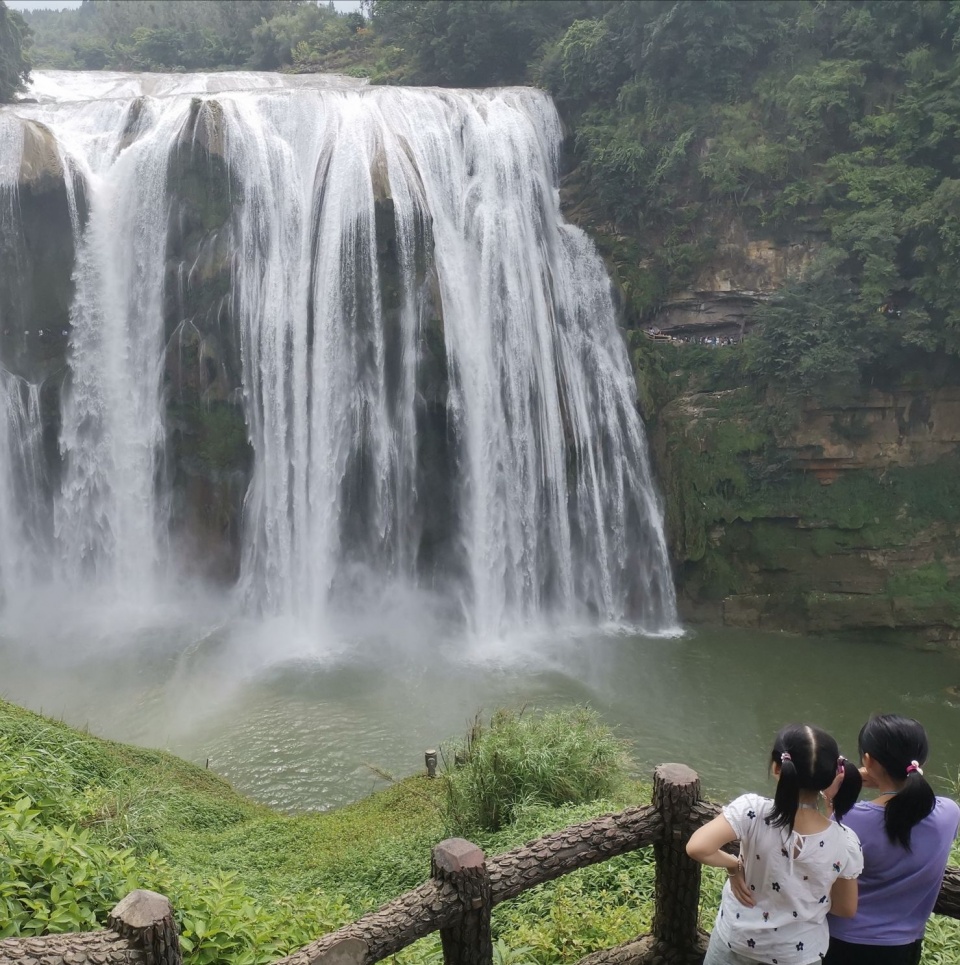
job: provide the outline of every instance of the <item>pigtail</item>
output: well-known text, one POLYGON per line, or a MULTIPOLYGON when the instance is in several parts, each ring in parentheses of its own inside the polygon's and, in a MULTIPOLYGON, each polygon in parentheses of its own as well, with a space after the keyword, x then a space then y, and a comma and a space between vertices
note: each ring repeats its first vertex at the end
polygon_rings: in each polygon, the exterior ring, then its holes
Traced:
POLYGON ((862 788, 862 778, 858 767, 841 757, 838 760, 838 769, 843 771, 843 779, 832 801, 834 815, 840 824, 843 817, 855 804, 862 788))
POLYGON ((800 782, 798 770, 789 752, 784 751, 779 754, 781 770, 774 797, 773 810, 766 820, 769 825, 779 828, 787 828, 792 832, 800 801, 800 782))
POLYGON ((884 817, 884 827, 889 840, 893 843, 898 843, 907 851, 911 850, 911 833, 914 826, 924 819, 932 812, 935 805, 935 793, 924 777, 922 771, 916 762, 911 762, 904 786, 896 793, 886 805, 884 817))
POLYGON ((882 766, 893 781, 900 785, 885 807, 884 825, 888 840, 910 852, 911 829, 933 812, 936 800, 933 790, 923 775, 922 764, 926 761, 929 749, 926 733, 919 721, 891 714, 871 717, 861 729, 858 742, 861 755, 867 753, 882 766))
POLYGON ((777 735, 771 755, 771 765, 779 765, 780 771, 771 813, 765 819, 768 825, 793 831, 796 817, 800 804, 801 791, 823 791, 831 786, 842 769, 844 777, 834 801, 835 812, 839 818, 854 805, 862 784, 858 768, 848 764, 840 754, 835 739, 818 727, 806 724, 791 724, 783 727, 777 735))

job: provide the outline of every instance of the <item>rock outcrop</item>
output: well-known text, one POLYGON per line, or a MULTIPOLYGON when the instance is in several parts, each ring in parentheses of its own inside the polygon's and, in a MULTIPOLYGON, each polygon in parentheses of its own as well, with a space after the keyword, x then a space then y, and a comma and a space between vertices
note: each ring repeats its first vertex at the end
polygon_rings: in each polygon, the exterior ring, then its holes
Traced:
POLYGON ((171 537, 181 561, 207 579, 230 583, 239 575, 242 507, 252 472, 253 458, 244 415, 240 337, 235 301, 231 295, 236 241, 232 203, 242 195, 224 157, 222 109, 216 101, 195 100, 169 160, 168 181, 171 198, 165 272, 165 355, 166 423, 172 476, 171 537))
POLYGON ((22 126, 23 155, 15 185, 0 189, 0 365, 15 376, 39 387, 48 466, 47 483, 56 483, 59 463, 58 444, 61 388, 67 369, 67 356, 73 288, 74 244, 68 191, 74 190, 80 219, 86 216, 82 183, 68 184, 53 134, 40 123, 10 118, 22 126))
POLYGON ((758 305, 770 300, 788 282, 802 278, 821 246, 819 239, 802 236, 787 239, 759 236, 747 230, 739 219, 712 226, 717 236, 721 239, 707 264, 697 273, 688 289, 671 293, 648 323, 667 334, 696 338, 705 336, 742 337, 749 330, 751 315, 758 305))

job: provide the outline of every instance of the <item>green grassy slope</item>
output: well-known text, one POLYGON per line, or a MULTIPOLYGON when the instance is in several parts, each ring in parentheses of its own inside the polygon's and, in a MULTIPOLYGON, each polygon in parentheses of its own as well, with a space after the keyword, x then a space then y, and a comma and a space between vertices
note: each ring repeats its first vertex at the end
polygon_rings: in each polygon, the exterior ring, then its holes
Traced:
MULTIPOLYGON (((429 875, 430 848, 445 837, 442 782, 412 777, 347 807, 327 813, 287 817, 244 798, 213 773, 163 753, 105 741, 0 700, 0 937, 93 928, 129 889, 144 886, 168 895, 175 906, 188 962, 266 963, 419 884, 429 875)), ((625 941, 649 928, 652 857, 642 853, 605 863, 530 892, 496 911, 496 934, 511 963, 573 961, 592 950, 625 941)), ((491 855, 562 827, 648 798, 649 791, 632 785, 621 799, 578 806, 526 808, 507 829, 474 838, 491 855)), ((436 962, 440 945, 435 935, 402 954, 398 962, 436 962)))

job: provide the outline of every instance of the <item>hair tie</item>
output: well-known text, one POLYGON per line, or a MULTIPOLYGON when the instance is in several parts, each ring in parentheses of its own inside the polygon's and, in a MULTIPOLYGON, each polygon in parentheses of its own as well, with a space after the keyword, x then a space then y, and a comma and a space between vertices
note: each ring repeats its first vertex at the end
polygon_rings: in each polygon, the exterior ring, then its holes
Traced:
POLYGON ((906 769, 906 774, 908 775, 912 772, 916 772, 922 776, 923 772, 917 760, 912 760, 906 769))
POLYGON ((790 753, 785 751, 781 753, 781 764, 786 761, 792 761, 792 757, 790 753))
POLYGON ((840 755, 837 760, 837 774, 841 774, 844 773, 846 760, 844 756, 840 755))

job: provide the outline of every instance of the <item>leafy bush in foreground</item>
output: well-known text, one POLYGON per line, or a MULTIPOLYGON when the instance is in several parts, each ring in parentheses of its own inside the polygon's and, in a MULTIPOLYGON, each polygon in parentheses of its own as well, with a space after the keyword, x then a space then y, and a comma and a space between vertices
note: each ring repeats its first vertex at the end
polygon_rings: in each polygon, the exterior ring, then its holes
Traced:
POLYGON ((626 779, 627 756, 624 743, 612 734, 595 712, 583 707, 536 714, 517 713, 507 710, 495 711, 486 727, 478 715, 464 741, 444 753, 448 822, 453 829, 463 834, 478 830, 496 831, 513 821, 521 809, 534 803, 556 807, 613 797, 626 779))

